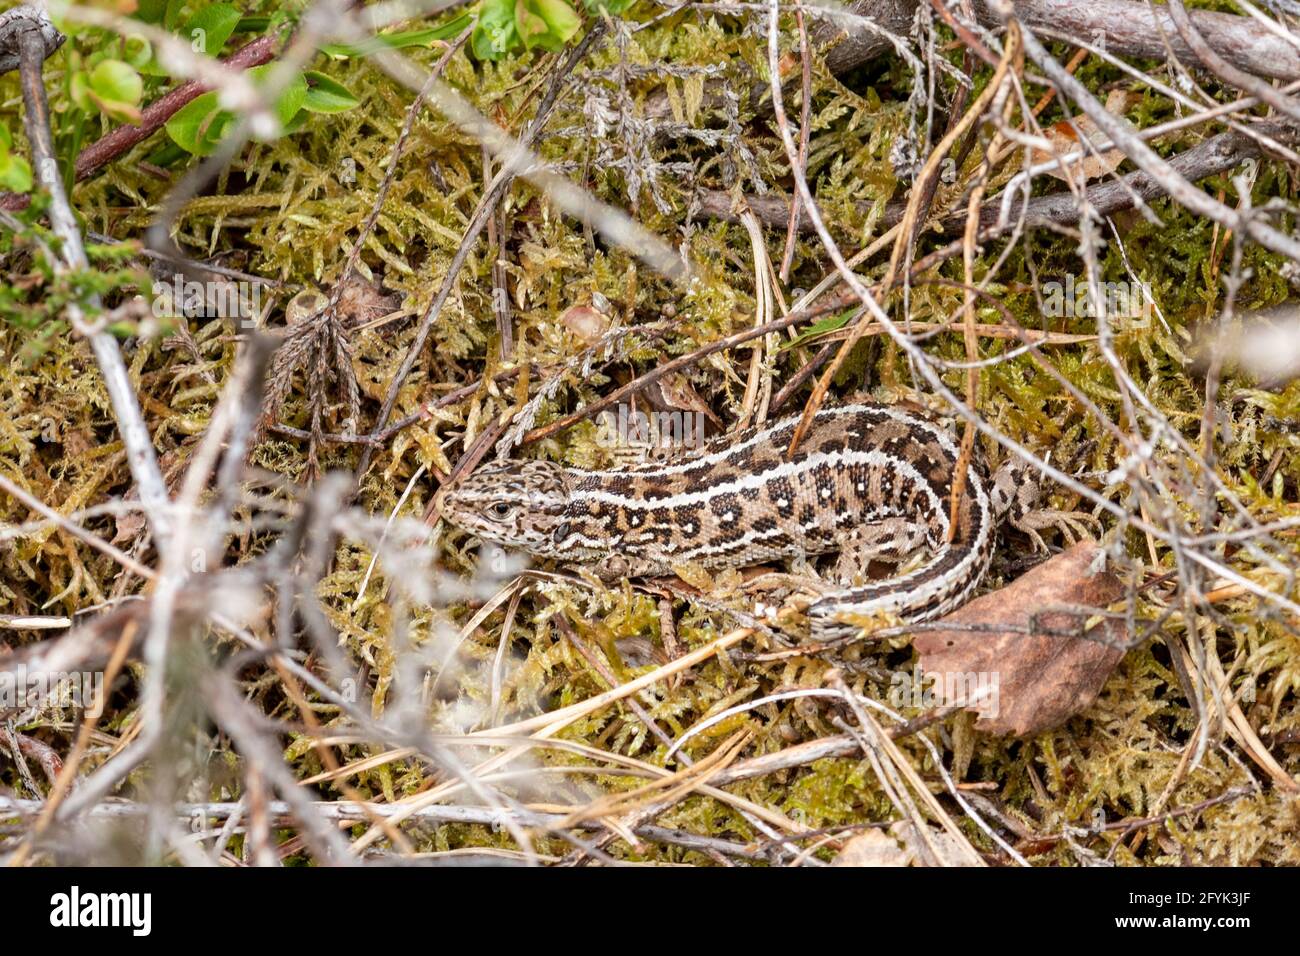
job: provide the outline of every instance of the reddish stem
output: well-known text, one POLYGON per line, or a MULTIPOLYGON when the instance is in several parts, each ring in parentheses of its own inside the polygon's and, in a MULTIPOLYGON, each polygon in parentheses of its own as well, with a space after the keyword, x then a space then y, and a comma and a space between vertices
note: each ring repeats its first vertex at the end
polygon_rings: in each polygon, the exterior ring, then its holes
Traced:
MULTIPOLYGON (((196 81, 189 81, 165 94, 142 111, 140 125, 124 125, 113 130, 81 151, 76 160, 75 175, 77 183, 85 179, 109 162, 125 153, 158 130, 179 110, 211 87, 196 81)), ((267 35, 250 42, 223 62, 230 68, 246 69, 267 63, 276 55, 280 38, 275 35, 267 35)), ((25 194, 3 193, 0 197, 0 209, 13 210, 25 208, 31 199, 25 194)))

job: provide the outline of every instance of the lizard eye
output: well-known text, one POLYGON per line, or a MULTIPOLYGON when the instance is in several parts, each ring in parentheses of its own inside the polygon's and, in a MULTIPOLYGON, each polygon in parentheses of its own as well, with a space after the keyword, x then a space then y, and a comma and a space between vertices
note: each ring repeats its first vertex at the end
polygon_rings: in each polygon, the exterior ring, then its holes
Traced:
POLYGON ((501 519, 509 517, 513 510, 513 506, 505 502, 497 502, 490 506, 489 510, 492 516, 501 519))

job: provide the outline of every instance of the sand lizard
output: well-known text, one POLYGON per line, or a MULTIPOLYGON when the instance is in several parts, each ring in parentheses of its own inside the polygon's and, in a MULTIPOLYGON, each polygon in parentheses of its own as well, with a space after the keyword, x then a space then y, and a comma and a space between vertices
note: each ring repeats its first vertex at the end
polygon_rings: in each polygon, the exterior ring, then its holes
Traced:
POLYGON ((929 560, 906 574, 828 591, 808 609, 815 638, 826 639, 858 632, 842 618, 888 611, 907 621, 931 621, 968 600, 990 567, 998 525, 1005 519, 1028 531, 1052 522, 1055 512, 1034 512, 1041 490, 1026 465, 1007 463, 991 479, 978 452, 971 458, 955 532, 948 538, 951 486, 958 460, 958 443, 942 423, 902 407, 859 402, 823 408, 792 458, 785 458, 797 416, 727 435, 668 460, 607 471, 587 471, 540 460, 509 460, 488 465, 439 493, 442 516, 478 538, 569 564, 589 566, 604 578, 668 574, 690 562, 708 569, 746 566, 774 559, 839 551, 863 568, 869 559, 897 562, 924 548, 929 560))

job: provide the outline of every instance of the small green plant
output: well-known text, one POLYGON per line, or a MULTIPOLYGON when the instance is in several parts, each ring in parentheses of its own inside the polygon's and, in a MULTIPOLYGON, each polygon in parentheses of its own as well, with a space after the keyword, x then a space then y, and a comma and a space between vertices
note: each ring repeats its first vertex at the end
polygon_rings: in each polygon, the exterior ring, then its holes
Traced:
POLYGON ((13 144, 12 137, 6 124, 0 123, 0 186, 16 193, 25 193, 31 190, 33 183, 32 170, 30 165, 23 157, 15 155, 11 152, 13 144))
MULTIPOLYGON (((140 123, 140 103, 183 77, 143 34, 121 37, 97 28, 63 24, 73 42, 68 44, 67 102, 61 105, 57 133, 60 157, 68 169, 99 117, 122 123, 140 123)), ((189 45, 194 54, 215 57, 222 56, 234 36, 277 29, 289 20, 284 12, 267 17, 244 16, 233 3, 207 3, 194 9, 180 0, 141 0, 132 17, 168 31, 189 45)), ((220 107, 218 92, 203 93, 167 121, 166 130, 174 145, 168 159, 208 155, 233 123, 234 115, 220 107)), ((308 71, 297 74, 278 95, 275 107, 281 133, 292 132, 301 122, 303 112, 338 113, 355 107, 359 101, 345 86, 321 72, 308 71)), ((270 65, 248 70, 254 83, 265 82, 270 65)))
MULTIPOLYGON (((339 113, 357 106, 359 101, 343 84, 316 70, 297 73, 278 94, 274 107, 281 134, 293 132, 303 121, 303 112, 339 113)), ((187 154, 200 156, 209 155, 234 123, 235 115, 220 106, 218 91, 211 91, 196 98, 171 117, 164 126, 171 140, 187 154)), ((273 25, 275 18, 244 18, 232 4, 214 3, 203 7, 193 13, 177 31, 181 37, 189 40, 194 51, 211 56, 217 56, 235 32, 255 28, 265 29, 273 25)), ((248 75, 257 86, 265 83, 274 65, 250 68, 248 75)), ((168 23, 172 7, 170 3, 163 17, 164 24, 168 23)), ((155 60, 148 69, 160 69, 155 60)))
MULTIPOLYGON (((558 51, 576 34, 581 24, 580 15, 566 0, 481 0, 471 39, 471 48, 475 57, 481 60, 498 60, 515 52, 537 48, 552 52, 558 51)), ((583 5, 592 13, 603 11, 616 15, 628 9, 635 0, 583 0, 583 5)))
POLYGON ((96 109, 113 120, 130 123, 138 123, 140 119, 139 105, 144 87, 143 79, 134 67, 118 59, 101 59, 91 69, 73 72, 70 82, 70 93, 74 103, 81 109, 89 113, 96 109))
POLYGON ((431 47, 434 43, 458 36, 473 21, 473 16, 467 12, 440 26, 416 30, 398 31, 380 34, 356 44, 335 43, 322 45, 321 50, 332 57, 339 59, 362 56, 383 50, 399 50, 417 47, 431 47))
MULTIPOLYGON (((338 113, 355 107, 360 101, 344 86, 321 72, 307 71, 295 75, 275 100, 275 111, 282 133, 292 132, 303 122, 303 112, 338 113)), ((234 114, 220 107, 218 92, 212 91, 200 95, 172 116, 165 125, 168 135, 177 146, 193 155, 207 156, 211 153, 235 121, 234 114)), ((264 84, 275 64, 251 68, 247 73, 256 85, 264 84)))
MULTIPOLYGON (((0 229, 0 256, 7 264, 6 281, 0 283, 0 320, 30 333, 18 355, 25 364, 34 364, 68 327, 64 317, 68 305, 75 305, 90 323, 98 320, 103 313, 96 303, 119 301, 148 285, 148 275, 129 263, 139 250, 135 243, 104 244, 86 243, 86 253, 91 265, 88 269, 64 270, 56 261, 57 238, 41 221, 46 212, 45 196, 37 194, 29 207, 13 215, 10 229, 0 229)), ((137 334, 137 324, 131 320, 108 324, 109 331, 122 336, 137 334)))

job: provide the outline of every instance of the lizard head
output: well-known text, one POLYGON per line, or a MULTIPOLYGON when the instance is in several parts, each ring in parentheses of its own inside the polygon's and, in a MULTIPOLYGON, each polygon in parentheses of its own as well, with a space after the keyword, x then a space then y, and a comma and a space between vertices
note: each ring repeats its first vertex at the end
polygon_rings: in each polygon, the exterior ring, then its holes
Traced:
POLYGON ((554 532, 561 526, 570 495, 570 479, 564 467, 552 462, 533 460, 507 460, 482 467, 466 478, 440 491, 438 497, 441 514, 452 524, 486 541, 542 555, 551 553, 554 532))

